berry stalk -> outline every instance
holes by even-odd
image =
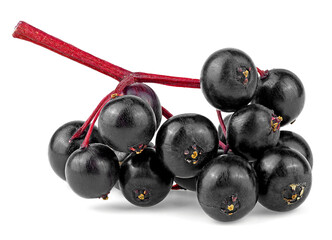
[[[219,141],[219,145],[224,151],[225,153],[225,150],[227,146],[228,145],[225,145],[220,139]]]
[[[134,73],[134,75],[137,82],[146,83],[156,83],[165,85],[170,86],[180,87],[189,88],[200,88],[200,80],[198,79],[187,78],[175,77],[163,75],[145,73],[139,72]]]
[[[221,126],[223,133],[226,139],[227,136],[226,133],[226,127],[222,117],[221,112],[220,110],[216,110],[219,122]]]
[[[71,138],[69,141],[70,142],[77,138],[81,136],[85,130],[89,125],[94,118],[98,112],[104,105],[104,104],[108,102],[111,98],[112,93],[108,94],[107,94],[100,102],[92,113],[82,126],[79,128]]]
[[[71,140],[72,140],[78,137],[82,134],[89,124],[90,124],[89,129],[81,145],[81,148],[85,148],[89,146],[90,138],[91,135],[96,121],[98,118],[103,108],[109,100],[117,96],[119,96],[114,92],[116,91],[113,91],[104,98],[103,99],[94,111],[89,118],[78,131],[72,136]],[[94,116],[90,119],[90,118],[93,114]],[[90,123],[93,118],[93,120],[91,124]],[[83,128],[84,124],[86,126]],[[78,135],[75,137],[73,136]],[[80,133],[77,132],[79,132],[80,130]]]
[[[166,108],[162,107],[162,115],[167,119],[171,118],[173,116]]]
[[[48,49],[68,58],[89,67],[107,75],[119,81],[120,81],[127,75],[131,73],[127,70],[96,57],[80,49],[57,38],[46,33],[41,30],[34,27],[22,21],[20,21],[17,25],[13,34],[13,37],[25,40],[33,43]]]
[[[220,110],[216,110],[219,122],[222,129],[223,133],[225,137],[226,140],[227,138],[227,133],[225,124],[223,120],[222,115]],[[223,142],[219,140],[219,145],[224,151],[224,153],[227,153],[229,149],[229,145],[227,143],[227,145],[223,143]]]
[[[183,190],[181,189],[185,190],[186,190],[186,189],[177,184],[174,184],[171,189],[174,190]]]
[[[48,49],[68,58],[89,67],[109,76],[119,81],[123,80],[127,76],[131,75],[139,82],[146,82],[163,84],[169,86],[193,88],[200,88],[200,80],[198,79],[174,77],[169,76],[145,73],[140,72],[134,73],[90,54],[72,45],[67,43],[32,26],[27,23],[20,21],[17,25],[13,34],[13,37],[28,41]]]
[[[256,66],[257,71],[259,74],[261,79],[263,79],[267,77],[269,73],[269,71],[267,70],[264,71],[260,69],[257,67]]]

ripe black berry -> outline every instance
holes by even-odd
[[[128,201],[135,205],[144,207],[148,206],[152,206],[163,200],[167,195],[172,187],[173,177],[162,165],[156,154],[155,149],[151,148],[146,148],[142,153],[134,155],[121,164],[119,183],[120,183],[120,188],[123,194]]]
[[[273,110],[274,110],[275,114],[283,118],[282,126],[288,123],[295,121],[298,116],[301,112],[303,108],[305,100],[305,92],[304,87],[301,81],[295,74],[288,70],[282,69],[273,69],[268,71],[267,77],[261,80],[261,83],[258,88],[253,102],[263,105]]]
[[[249,163],[239,156],[233,154],[231,155],[222,155],[217,157],[205,166],[198,177],[197,184],[197,194],[198,200],[203,210],[211,217],[219,221],[233,221],[241,218],[250,212],[254,207],[257,201],[258,195],[258,191],[255,172]]]
[[[255,160],[267,149],[276,145],[278,141],[280,132],[279,131],[281,118],[273,114],[273,111],[259,104],[252,104],[242,108],[233,114],[229,121],[227,132],[227,140],[230,147],[234,152],[244,157],[250,161]]]
[[[276,211],[289,211],[301,205],[308,195],[310,191],[312,178],[311,173],[311,168],[307,160],[298,151],[285,147],[274,147],[274,148],[267,150],[262,158],[254,165],[258,176],[259,186],[259,202],[267,208]]]
[[[153,137],[156,129],[156,120],[152,108],[142,99],[136,96],[129,95],[127,96],[120,96],[108,102],[101,111],[98,122],[99,131],[105,142],[113,149],[123,152],[139,152],[143,150]]]
[[[282,130],[284,131],[280,131],[280,135],[278,143],[278,146],[285,146],[298,151],[307,159],[312,169],[313,165],[313,157],[312,152],[309,145],[303,137],[298,134],[294,132],[288,131]]]
[[[66,164],[65,173],[67,182],[74,192],[85,198],[106,198],[108,194],[118,179],[119,173],[119,164],[115,154],[109,147],[103,144],[96,143],[90,145],[86,148],[80,148],[70,155]]]
[[[223,111],[228,112],[236,111],[236,110],[249,103],[252,99],[256,90],[258,81],[258,77],[255,65],[249,56],[245,53],[237,49],[227,48],[215,52],[207,59],[203,67],[200,80],[201,84],[201,88],[205,97],[212,106]]]
[[[166,121],[159,129],[156,139],[156,149],[158,154],[166,167],[177,177],[188,178],[196,176],[205,164],[217,154],[218,142],[217,130],[211,121],[205,117],[197,114],[183,114],[174,116]]]
[[[48,148],[48,153],[49,161],[53,170],[58,176],[64,180],[66,180],[65,175],[65,166],[68,158],[74,151],[78,149],[82,143],[87,131],[86,131],[79,137],[70,142],[69,141],[72,136],[84,123],[83,121],[72,121],[63,125],[55,131],[51,138]],[[103,143],[101,136],[100,136],[96,127],[95,126],[90,137],[90,143]]]

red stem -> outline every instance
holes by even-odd
[[[136,72],[135,75],[137,82],[154,83],[162,84],[165,85],[178,87],[193,88],[200,88],[200,80],[198,79],[186,78],[176,77],[161,75],[144,73],[140,72]]]
[[[269,70],[262,71],[264,70],[262,70],[257,67],[256,68],[259,74],[261,79],[263,79],[267,77],[269,72],[267,71]]]
[[[186,190],[186,189],[177,184],[174,184],[171,189],[174,190],[182,190],[180,189]]]
[[[114,94],[120,95],[126,87],[136,82],[136,81],[133,75],[131,74],[127,76],[126,75],[125,79],[124,79],[119,83],[114,91]]]
[[[220,140],[219,141],[219,145],[223,150],[225,154],[229,151],[231,151],[231,148],[230,150],[228,143],[227,145],[225,144]]]
[[[98,111],[94,118],[93,119],[93,120],[85,137],[81,145],[81,148],[85,148],[89,146],[90,137],[92,133],[94,125],[102,109],[102,108],[106,103],[98,110]]]
[[[81,148],[85,148],[88,147],[90,138],[91,135],[96,121],[98,118],[103,108],[113,96],[114,93],[115,95],[115,91],[113,91],[105,97],[101,102],[103,104],[99,104],[100,106],[98,110],[93,118],[93,119],[92,123],[91,123],[88,131],[81,145]],[[87,127],[86,125],[85,129]],[[84,128],[83,131],[85,130]]]
[[[80,137],[85,130],[91,122],[97,113],[102,107],[106,103],[109,101],[111,97],[111,93],[109,94],[108,94],[103,98],[95,109],[89,117],[85,122],[75,133],[72,137],[71,136],[70,142],[79,137]]]
[[[75,61],[96,70],[109,76],[119,81],[132,74],[137,81],[138,82],[146,82],[157,83],[172,86],[194,88],[200,88],[200,79],[183,78],[152,74],[144,73],[132,73],[132,72],[96,57],[80,49],[46,33],[22,21],[20,21],[17,25],[13,34],[13,37],[29,41],[43,47],[53,51],[59,54]]]
[[[55,52],[70,59],[89,67],[107,75],[119,81],[123,79],[127,75],[131,73],[131,72],[92,55],[86,52],[81,50],[74,46],[65,42],[42,31],[22,21],[20,21],[17,25],[12,37],[21,39],[26,40]]]
[[[222,129],[223,133],[225,137],[225,139],[227,138],[226,127],[222,117],[221,112],[220,110],[216,110],[219,122]]]
[[[219,141],[219,145],[225,152],[226,146],[220,139]]]
[[[257,67],[256,68],[258,72],[261,77],[264,75],[264,71],[263,71]]]
[[[173,116],[166,108],[162,107],[162,115],[167,119],[171,118]]]
[[[225,124],[223,120],[222,115],[220,110],[216,110],[219,122],[222,129],[223,133],[225,137],[226,140],[227,138],[227,133]],[[219,140],[219,146],[223,149],[225,154],[229,151],[229,146],[227,143],[227,145],[223,143],[223,142]]]

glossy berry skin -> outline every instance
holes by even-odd
[[[257,104],[252,104],[242,108],[233,114],[229,122],[227,132],[227,140],[230,147],[234,153],[238,154],[246,158],[247,160],[252,161],[257,160],[264,151],[269,148],[275,146],[278,142],[279,137],[280,133],[278,125],[274,125],[274,121],[270,121],[276,117],[273,113],[273,111],[261,105]]]
[[[167,195],[172,187],[173,177],[163,166],[157,156],[155,149],[151,148],[146,148],[142,153],[134,155],[121,164],[119,183],[120,183],[120,188],[123,194],[128,201],[137,206],[146,207],[155,205],[162,201]]]
[[[184,178],[190,178],[195,176],[199,173],[203,166],[217,154],[218,142],[217,130],[211,121],[205,117],[198,114],[181,114],[170,118],[161,126],[157,134],[156,141],[156,147],[157,153],[167,169],[175,175],[173,176]]]
[[[290,71],[283,69],[273,69],[269,71],[267,77],[261,80],[258,88],[253,102],[263,105],[273,110],[276,115],[283,117],[283,121],[281,124],[282,126],[287,124],[295,120],[301,112],[304,106],[305,98],[305,92],[304,87],[301,81],[295,74]]]
[[[256,163],[255,167],[259,182],[259,202],[268,209],[276,211],[288,211],[296,208],[304,202],[310,192],[312,179],[311,168],[307,160],[298,151],[285,147],[274,147],[274,148],[267,150],[262,158]]]
[[[201,88],[206,99],[212,106],[225,112],[231,112],[235,111],[243,106],[248,104],[252,99],[256,90],[258,81],[258,77],[255,65],[249,56],[241,50],[230,48],[226,48],[215,52],[207,59],[203,67],[200,80],[201,84]]]
[[[224,134],[220,125],[218,127],[218,134],[219,140],[226,144],[226,140]],[[227,130],[228,126],[229,120],[232,115],[233,114],[230,114],[226,116],[223,120]]]
[[[156,120],[152,108],[142,99],[136,96],[129,95],[127,96],[120,96],[110,101],[103,107],[98,120],[98,125],[100,134],[103,138],[106,144],[115,150],[128,153],[132,151],[139,152],[148,144],[153,137],[156,127]]]
[[[113,150],[116,155],[120,165],[120,167],[122,163],[128,158],[137,153],[134,152],[128,153],[121,152],[114,150]],[[118,180],[114,186],[116,189],[120,190],[119,181],[118,183]],[[155,147],[153,143],[151,142],[146,146],[150,148],[154,148]]]
[[[284,146],[296,150],[302,154],[308,161],[312,169],[313,165],[313,157],[312,152],[309,145],[303,137],[298,134],[294,132],[288,131],[282,130],[284,131],[280,131],[280,135],[278,143],[277,147],[278,146]]]
[[[96,144],[91,144],[86,148],[81,148],[75,151],[68,159],[65,170],[66,180],[73,191],[80,196],[84,198],[105,198],[112,188],[118,179],[119,175],[119,164],[116,156],[112,150],[107,146],[103,144],[95,143]]]
[[[232,221],[240,219],[251,211],[254,207],[258,198],[258,194],[257,181],[255,172],[249,163],[241,157],[236,155],[221,155],[214,159],[204,167],[197,180],[197,195],[200,205],[206,214],[218,221]]]
[[[65,175],[65,166],[68,158],[73,152],[79,148],[83,141],[87,131],[85,131],[79,138],[72,140],[74,141],[68,142],[73,135],[84,123],[83,121],[72,121],[65,124],[58,128],[52,136],[48,146],[48,157],[52,168],[57,175],[64,180],[66,180]],[[96,127],[94,127],[90,139],[90,143],[104,143]]]
[[[123,90],[123,94],[126,95],[132,95],[137,96],[141,98],[147,102],[151,107],[154,112],[156,119],[156,128],[158,128],[160,124],[162,117],[162,110],[160,102],[158,97],[151,87],[145,84],[141,83],[135,83],[133,84],[128,86]]]

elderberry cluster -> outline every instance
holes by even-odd
[[[67,181],[72,190],[82,197],[107,199],[112,187],[120,189],[126,199],[134,205],[145,207],[156,205],[163,200],[172,189],[184,189],[196,191],[200,206],[211,217],[220,221],[233,221],[241,218],[250,212],[258,201],[266,208],[277,211],[289,211],[301,205],[307,197],[311,189],[313,158],[309,145],[298,133],[280,130],[282,126],[294,122],[303,109],[305,98],[304,88],[299,78],[293,73],[285,69],[259,70],[247,54],[237,49],[222,49],[212,54],[204,64],[200,79],[192,79],[129,71],[87,53],[24,22],[19,22],[12,36],[37,44],[110,76],[120,82],[116,89],[103,98],[86,122],[72,121],[61,126],[53,135],[49,144],[48,154],[51,165],[57,175]],[[220,124],[218,132],[212,121],[202,115],[191,113],[174,116],[162,106],[155,92],[143,82],[150,82],[179,87],[201,88],[206,99],[216,109]],[[220,111],[232,113],[223,119]],[[162,116],[168,119],[160,127]],[[155,144],[150,141],[156,136]],[[94,126],[98,119],[98,128]]]
[[[258,201],[266,208],[277,211],[287,211],[298,207],[308,196],[311,186],[312,153],[308,144],[300,135],[289,131],[280,131],[280,127],[295,121],[304,106],[305,95],[304,88],[299,78],[292,72],[282,69],[273,69],[265,72],[257,69],[249,56],[240,50],[228,48],[215,52],[208,58],[203,67],[200,82],[203,93],[210,104],[217,109],[221,125],[218,131],[210,120],[202,115],[191,113],[173,116],[162,107],[156,93],[148,86],[142,83],[131,83],[121,88],[121,92],[114,92],[95,110],[94,121],[98,120],[98,128],[92,124],[87,132],[88,126],[90,122],[72,121],[60,127],[52,136],[49,146],[49,158],[52,168],[62,179],[66,180],[74,192],[85,198],[100,198],[107,199],[109,193],[114,186],[120,189],[126,199],[134,205],[145,207],[157,204],[165,198],[172,188],[173,182],[177,183],[172,189],[185,189],[197,192],[197,197],[201,207],[211,217],[220,221],[230,221],[239,219],[250,212]],[[163,112],[169,118],[160,127]],[[231,113],[223,120],[220,111]],[[156,144],[150,142],[156,133]],[[89,140],[87,144],[83,143],[84,138]]]

